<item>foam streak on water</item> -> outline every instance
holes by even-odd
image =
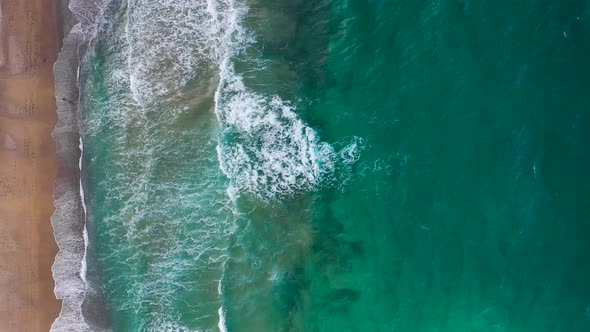
[[[80,276],[86,285],[87,282],[86,278],[87,270],[87,260],[88,240],[88,235],[87,226],[84,222],[83,238],[84,242],[84,252],[82,261],[81,265]],[[82,178],[80,177],[79,185],[80,193],[80,198],[82,207],[84,212],[84,216],[88,215],[87,214],[87,209],[85,201],[85,197],[84,190],[82,182]],[[80,136],[79,143],[80,154],[79,163],[79,170],[82,171],[82,160],[84,151],[82,138]]]

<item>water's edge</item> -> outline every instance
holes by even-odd
[[[83,198],[81,151],[82,144],[81,139],[79,101],[79,65],[85,54],[86,46],[92,35],[91,28],[93,19],[87,19],[98,13],[81,0],[61,0],[57,3],[59,43],[61,47],[57,61],[54,65],[55,90],[58,120],[52,135],[55,142],[58,161],[58,172],[54,185],[54,201],[55,211],[51,218],[54,236],[59,249],[52,270],[55,286],[54,292],[57,298],[63,300],[60,314],[51,326],[51,331],[108,331],[108,325],[105,321],[103,302],[99,299],[87,297],[96,297],[96,292],[88,292],[86,261],[87,234],[85,221],[86,216]],[[83,312],[101,313],[90,317],[84,317]]]

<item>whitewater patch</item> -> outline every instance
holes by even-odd
[[[248,9],[244,4],[239,5],[232,1],[223,1],[215,6],[210,5],[217,28],[212,30],[221,32],[216,49],[220,75],[220,82],[215,95],[215,110],[220,126],[220,141],[217,149],[221,169],[231,181],[231,186],[237,189],[231,192],[246,192],[263,199],[271,199],[285,197],[301,191],[309,191],[330,182],[338,163],[350,164],[358,160],[361,149],[358,139],[337,153],[330,144],[320,140],[316,131],[304,123],[297,115],[295,106],[276,95],[266,96],[253,91],[245,86],[243,79],[235,70],[233,62],[255,40],[254,36],[241,25],[241,21]],[[269,70],[260,65],[261,70]],[[258,59],[247,59],[254,62]],[[216,11],[221,7],[223,11]]]
[[[227,332],[227,330],[225,318],[225,314],[223,308],[224,307],[220,307],[218,311],[219,320],[218,324],[218,328],[220,332]]]
[[[218,116],[221,124],[221,141],[218,147],[218,153],[221,169],[232,180],[232,184],[238,188],[266,198],[279,195],[288,195],[298,190],[309,190],[320,184],[324,177],[334,171],[335,151],[330,145],[319,140],[314,130],[307,126],[296,116],[293,106],[276,96],[267,98],[247,90],[239,76],[230,74],[224,81],[216,100]]]

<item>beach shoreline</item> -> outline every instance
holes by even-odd
[[[56,143],[59,165],[59,169],[55,184],[54,195],[56,212],[51,218],[55,240],[59,248],[52,270],[56,285],[55,292],[57,298],[64,300],[61,311],[50,331],[109,331],[109,325],[101,295],[92,282],[95,277],[93,269],[88,269],[87,261],[88,235],[86,224],[87,214],[84,198],[84,172],[82,154],[83,150],[80,81],[80,65],[83,61],[90,41],[93,35],[94,21],[100,17],[100,1],[93,2],[82,0],[58,0],[57,4],[59,17],[60,49],[58,58],[54,65],[55,87],[58,121],[52,135]]]
[[[53,293],[54,285],[51,269],[57,250],[52,233],[50,218],[54,211],[53,200],[53,187],[58,168],[58,163],[55,146],[51,134],[57,121],[54,87],[53,64],[57,59],[59,44],[57,25],[58,18],[55,3],[51,1],[37,0],[23,0],[15,1],[1,0],[0,93],[0,159],[7,162],[0,163],[0,300],[0,331],[48,331],[60,311],[60,302]]]

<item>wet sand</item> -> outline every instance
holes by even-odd
[[[57,169],[56,149],[51,134],[57,121],[52,67],[57,57],[56,3],[52,0],[1,0],[0,65],[0,331],[48,331],[60,311],[60,303],[55,297],[51,268],[57,251],[50,220],[53,211],[53,187]]]

